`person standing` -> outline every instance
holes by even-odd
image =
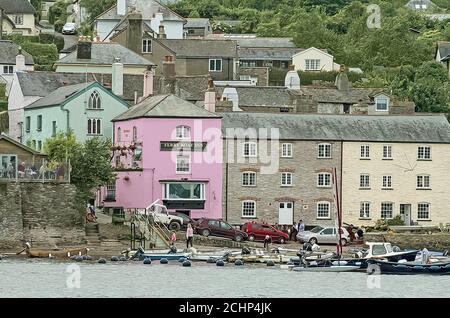
[[[268,235],[266,235],[264,241],[264,248],[268,250],[269,250],[269,247],[272,242],[272,240],[270,236]]]
[[[304,232],[305,230],[305,226],[302,220],[299,220],[298,228],[298,232]]]
[[[186,240],[187,238],[186,244],[186,248],[188,249],[190,244],[191,247],[193,247],[193,229],[191,224],[188,224],[186,234]]]
[[[291,229],[290,230],[289,236],[289,240],[293,240],[292,239],[293,236],[294,241],[298,241],[297,240],[296,236],[298,232],[298,226],[296,222],[293,223],[295,224],[293,224]]]

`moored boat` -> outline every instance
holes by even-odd
[[[405,262],[401,263],[397,262],[391,262],[379,260],[372,259],[368,261],[367,274],[396,274],[400,275],[405,274],[426,274],[443,275],[450,274],[450,262],[442,263],[426,264],[422,264],[419,262]]]
[[[61,258],[59,259],[69,258],[75,255],[87,255],[89,249],[86,247],[71,248],[59,249],[39,249],[31,248],[31,244],[27,243],[26,252],[27,256],[31,258]]]
[[[165,250],[159,250],[145,251],[143,248],[139,247],[135,252],[131,251],[131,259],[135,259],[136,258],[140,260],[144,260],[144,259],[148,258],[152,260],[160,260],[164,258],[168,260],[177,260],[183,257],[187,258],[191,255],[190,253],[178,252],[173,252]]]

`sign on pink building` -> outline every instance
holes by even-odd
[[[179,211],[187,214],[194,218],[222,218],[222,159],[221,116],[172,95],[159,95],[146,99],[113,120],[114,133],[113,162],[117,172],[116,182],[102,191],[99,199],[105,207],[114,207],[126,209],[144,209],[159,198],[170,211]]]

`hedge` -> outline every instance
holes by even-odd
[[[300,77],[300,81],[302,85],[311,85],[315,81],[319,80],[322,81],[335,83],[334,82],[339,72],[312,72],[298,71]],[[279,85],[284,86],[284,81],[287,71],[286,69],[272,68],[269,77],[270,85]],[[350,72],[347,74],[349,79],[352,83],[356,82],[361,79],[364,75],[356,73]]]
[[[28,52],[33,55],[34,63],[40,65],[53,65],[58,59],[58,52],[57,48],[55,44],[43,44],[39,43],[25,42],[22,46],[24,50]]]
[[[9,101],[5,100],[0,99],[0,112],[5,111],[8,109],[8,102]]]

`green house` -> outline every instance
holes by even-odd
[[[69,85],[58,88],[47,96],[36,101],[25,108],[23,124],[23,142],[40,152],[45,141],[53,136],[58,132],[67,132],[71,130],[74,134],[78,141],[82,142],[91,137],[97,136],[101,137],[112,138],[112,125],[111,120],[127,110],[129,106],[125,101],[118,97],[98,82],[91,82],[73,85]]]

